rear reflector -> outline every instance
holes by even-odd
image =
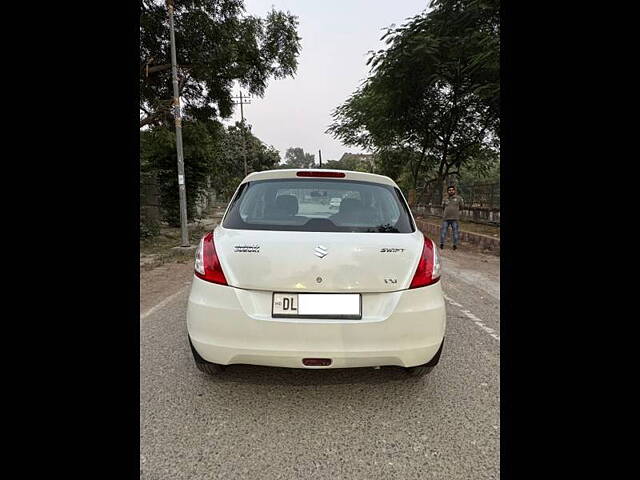
[[[331,365],[332,361],[331,359],[315,358],[304,358],[302,361],[305,366],[327,366]]]
[[[321,171],[299,171],[295,174],[300,177],[324,177],[341,178],[345,178],[345,173],[341,172]]]

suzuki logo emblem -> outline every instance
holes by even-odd
[[[319,245],[315,248],[314,253],[314,254],[320,258],[324,258],[328,253],[328,249],[325,247],[321,245]]]

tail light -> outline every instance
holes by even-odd
[[[216,252],[213,235],[212,231],[202,238],[196,251],[195,260],[195,275],[200,278],[206,281],[222,285],[228,285]]]
[[[320,171],[306,170],[302,170],[304,171],[299,171],[295,174],[299,177],[320,177],[341,178],[345,178],[345,172]]]
[[[440,273],[441,267],[439,254],[433,241],[426,237],[424,237],[424,243],[422,253],[414,276],[409,289],[427,286],[436,283],[440,278]]]

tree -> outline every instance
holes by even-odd
[[[374,173],[375,167],[375,156],[368,154],[360,154],[344,153],[339,160],[327,160],[323,165],[328,169],[334,169]]]
[[[415,154],[413,151],[399,148],[388,148],[386,149],[381,149],[374,158],[374,167],[375,173],[387,176],[394,179],[401,184],[405,183],[402,178],[406,171],[405,166],[414,160],[410,157]]]
[[[219,121],[184,121],[183,127],[187,197],[187,209],[189,218],[194,218],[196,213],[196,202],[199,196],[208,194],[213,189],[219,198],[229,198],[233,193],[244,176],[244,167],[243,154],[246,148],[248,166],[253,172],[275,168],[280,160],[279,152],[272,146],[267,146],[250,132],[248,128],[237,122],[235,126],[224,127]],[[160,203],[163,219],[172,226],[180,226],[176,162],[175,133],[170,126],[156,126],[140,132],[141,177],[153,176],[157,181],[160,194]]]
[[[184,107],[184,119],[203,120],[230,117],[233,108],[232,91],[234,81],[238,81],[254,95],[263,96],[269,78],[283,78],[295,75],[300,47],[300,39],[297,34],[297,16],[272,9],[265,18],[244,15],[244,0],[175,0],[174,17],[180,97]],[[166,4],[161,0],[142,0],[141,5],[140,28],[140,127],[171,122],[172,93],[170,48]]]
[[[285,154],[285,163],[284,168],[312,168],[315,163],[315,155],[307,153],[300,147],[292,147],[288,148]]]
[[[432,192],[449,176],[459,174],[460,168],[476,158],[497,158],[499,127],[499,0],[439,0],[431,3],[434,10],[417,15],[399,28],[389,28],[383,38],[389,47],[372,54],[368,62],[371,67],[370,75],[360,88],[333,112],[333,122],[327,131],[345,143],[372,150],[379,155],[380,161],[402,159],[408,174],[409,197],[413,200],[419,183],[424,191]]]
[[[196,213],[196,201],[199,195],[205,192],[209,186],[210,178],[220,155],[220,147],[224,134],[224,128],[219,122],[210,120],[206,122],[187,121],[183,123],[184,153],[184,161],[186,181],[187,213],[189,218],[194,218]],[[157,180],[160,194],[160,201],[163,219],[172,226],[180,226],[180,220],[176,163],[175,132],[171,128],[164,126],[159,126],[140,133],[141,172],[154,175]]]
[[[272,146],[268,146],[250,132],[250,127],[237,121],[234,126],[229,126],[222,146],[222,152],[217,164],[215,181],[213,185],[223,198],[229,198],[244,177],[244,155],[247,155],[247,164],[249,171],[253,172],[267,170],[276,168],[280,161],[280,153]]]

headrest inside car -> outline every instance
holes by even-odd
[[[298,201],[295,195],[281,195],[276,198],[276,206],[280,209],[284,211],[289,215],[296,215],[298,212]]]
[[[362,207],[360,200],[351,198],[346,198],[341,201],[339,212],[341,214],[349,214],[354,213],[361,209]]]

